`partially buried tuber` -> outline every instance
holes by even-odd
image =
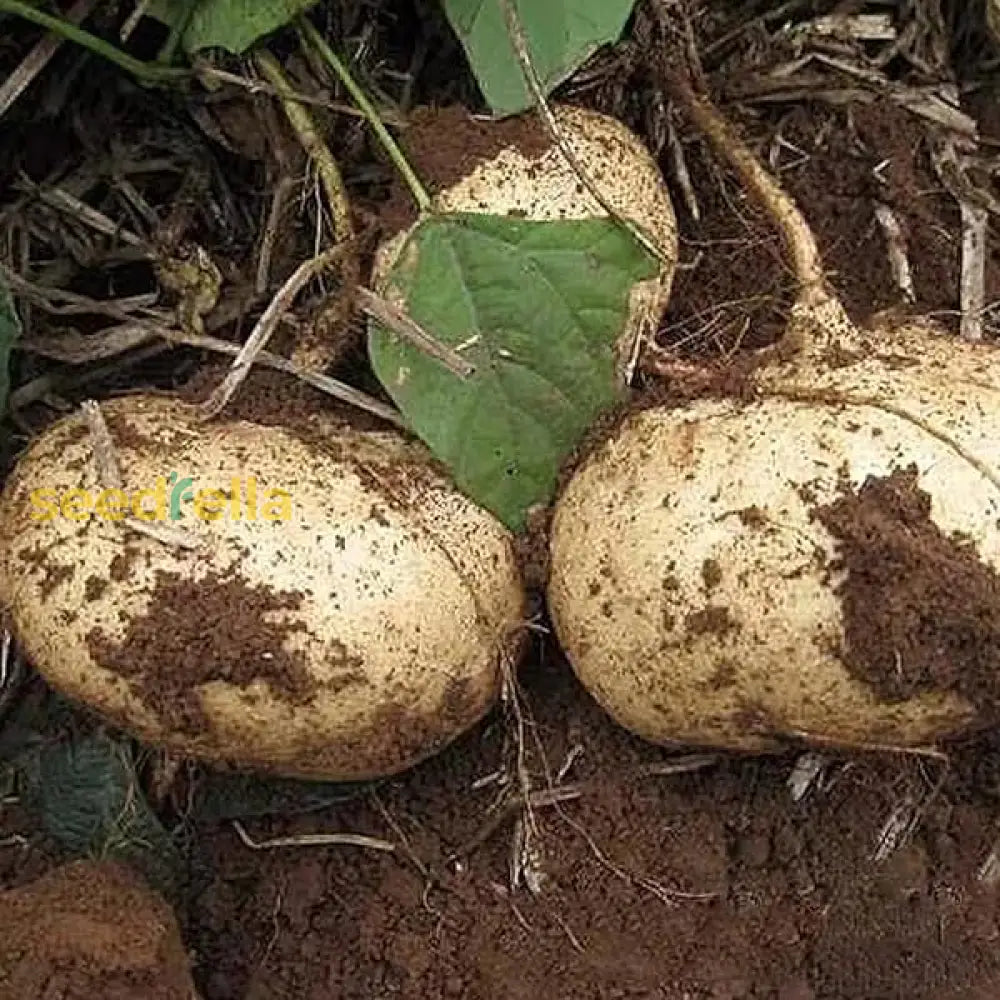
[[[740,400],[710,393],[683,406],[652,408],[629,416],[575,471],[557,504],[551,538],[550,608],[560,640],[584,685],[617,721],[652,741],[703,744],[748,751],[776,749],[792,738],[849,746],[920,746],[997,722],[1000,706],[1000,365],[995,347],[957,342],[914,320],[896,328],[856,329],[825,285],[812,235],[792,201],[775,185],[709,105],[687,92],[689,109],[708,137],[773,215],[781,228],[801,285],[784,344],[761,360]]]
[[[166,396],[132,395],[103,404],[122,480],[121,494],[107,492],[99,480],[92,438],[81,416],[66,417],[41,434],[22,456],[4,491],[0,508],[0,596],[10,612],[14,632],[31,660],[51,684],[141,739],[184,755],[294,776],[346,781],[394,773],[432,754],[468,728],[490,708],[518,651],[525,599],[510,537],[497,521],[457,492],[418,446],[398,436],[303,420],[296,429],[233,419],[204,422],[197,407]],[[130,510],[122,497],[134,500],[151,529],[164,527],[175,534],[151,538],[120,518]]]
[[[148,742],[185,755],[293,775],[348,781],[394,773],[432,754],[480,718],[490,708],[519,649],[525,598],[510,536],[496,520],[460,494],[420,448],[395,436],[341,428],[336,435],[234,421],[203,423],[192,406],[146,394],[105,405],[128,496],[146,490],[167,510],[167,528],[183,527],[199,544],[138,534],[112,517],[123,512],[123,497],[101,490],[86,427],[78,416],[62,420],[31,445],[6,487],[0,512],[0,596],[9,608],[17,637],[42,674],[56,687]],[[613,344],[623,380],[643,338],[652,332],[670,288],[678,246],[672,206],[655,163],[636,136],[615,119],[577,108],[556,108],[560,132],[602,195],[588,191],[558,147],[531,117],[514,124],[521,139],[507,143],[499,136],[505,127],[463,122],[471,137],[490,148],[436,188],[434,211],[484,213],[540,220],[603,218],[610,208],[649,236],[662,258],[656,276],[633,287],[627,317]],[[407,237],[403,233],[379,248],[374,284],[383,283]],[[158,481],[169,477],[169,501],[155,497]]]
[[[553,113],[564,147],[554,142],[533,113],[497,122],[478,122],[464,112],[445,123],[435,115],[425,122],[420,115],[410,132],[408,152],[435,187],[433,206],[435,212],[497,215],[542,222],[607,218],[609,208],[620,220],[639,229],[660,260],[656,275],[633,286],[624,324],[614,340],[619,373],[624,380],[644,340],[653,335],[670,294],[678,252],[676,221],[670,196],[656,163],[640,139],[617,118],[574,106],[554,105]],[[375,260],[373,285],[384,292],[414,226],[381,244]],[[447,128],[448,165],[444,171],[435,150],[442,144],[441,128]],[[600,199],[582,182],[576,168],[582,170]],[[566,159],[567,148],[576,162]]]

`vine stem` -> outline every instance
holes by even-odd
[[[168,36],[158,55],[157,60],[161,65],[168,65],[172,63],[187,30],[193,18],[196,4],[194,0],[182,0],[179,13],[171,25]]]
[[[371,126],[379,141],[408,186],[421,212],[426,213],[431,210],[431,197],[382,121],[376,109],[340,59],[313,24],[305,16],[298,20],[298,30],[303,39],[315,49],[336,75]]]
[[[285,113],[301,145],[316,166],[326,193],[336,241],[349,241],[353,236],[349,202],[340,169],[329,148],[322,138],[308,109],[296,99],[293,88],[285,76],[277,60],[267,50],[263,49],[256,53],[256,63],[258,68],[278,94]]]
[[[127,72],[150,83],[172,83],[191,78],[191,73],[187,68],[166,66],[136,59],[110,43],[71,23],[40,10],[22,0],[0,0],[0,13],[10,13],[43,27],[68,41],[72,42],[111,62]]]

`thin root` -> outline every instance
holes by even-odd
[[[867,396],[834,390],[812,389],[797,389],[792,386],[778,386],[764,388],[763,395],[800,402],[838,406],[871,407],[890,414],[910,423],[948,447],[1000,492],[1000,475],[982,460],[973,454],[946,433],[936,428],[924,419],[908,411],[905,407],[875,396]]]
[[[233,827],[244,845],[253,850],[262,850],[301,847],[351,846],[395,854],[398,849],[396,845],[383,839],[360,834],[344,833],[320,834],[304,834],[274,838],[263,841],[257,841],[252,838],[238,820],[233,820]]]
[[[815,236],[795,202],[764,167],[725,118],[706,97],[696,94],[691,85],[677,73],[669,73],[669,80],[674,94],[720,158],[729,164],[764,211],[771,217],[783,240],[798,286],[797,294],[783,340],[778,346],[778,353],[807,356],[816,350],[816,342],[851,326],[842,305],[827,285]]]

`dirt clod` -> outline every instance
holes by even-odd
[[[847,574],[838,588],[844,611],[845,630],[844,661],[852,674],[870,684],[885,701],[900,701],[931,690],[958,692],[975,704],[994,713],[1000,705],[1000,577],[980,560],[971,541],[947,537],[930,518],[931,497],[919,488],[915,465],[881,478],[869,478],[856,492],[846,488],[837,501],[815,509],[816,518],[839,540],[838,558],[829,569]]]
[[[188,959],[173,912],[163,900],[146,887],[134,873],[113,863],[78,862],[53,870],[35,882],[0,894],[0,1000],[196,1000]]]
[[[740,627],[734,619],[728,607],[710,605],[702,609],[689,613],[685,618],[686,633],[690,636],[698,636],[705,635],[722,636]]]
[[[283,644],[292,626],[274,620],[275,613],[294,610],[301,605],[302,594],[273,592],[249,586],[237,577],[210,576],[196,582],[171,573],[160,573],[147,615],[131,621],[124,639],[120,643],[95,628],[88,637],[89,650],[95,661],[129,679],[132,686],[168,728],[184,732],[199,732],[206,725],[197,688],[215,679],[244,688],[261,679],[275,692],[295,703],[308,702],[316,689],[302,656],[288,652]]]

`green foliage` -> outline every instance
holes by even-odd
[[[24,800],[37,813],[47,833],[71,855],[117,859],[142,871],[150,882],[168,894],[173,890],[181,859],[177,846],[151,809],[140,788],[130,746],[100,734],[41,745],[18,761]]]
[[[532,62],[547,92],[569,77],[597,48],[617,40],[634,5],[634,0],[514,0],[523,26]],[[189,55],[212,47],[238,54],[245,52],[259,39],[289,23],[315,4],[316,0],[153,0],[145,12],[171,27],[182,29],[181,45]],[[504,116],[533,106],[509,37],[500,0],[442,0],[446,15],[464,47],[472,69],[492,110]]]
[[[519,15],[534,68],[547,93],[570,76],[597,49],[618,39],[634,5],[634,0],[512,0]],[[529,109],[533,103],[508,34],[501,0],[441,0],[449,20],[461,41],[486,101],[497,114],[506,115]]]
[[[193,11],[190,0],[153,0],[146,12],[169,26],[183,27],[182,48],[190,55],[209,48],[220,48],[235,54],[242,53],[251,47],[255,41],[289,23],[314,4],[317,0],[194,0]]]
[[[540,222],[494,216],[457,214],[427,217],[411,234],[388,280],[387,297],[399,303],[432,337],[461,351],[477,371],[464,381],[427,356],[374,323],[368,339],[374,371],[418,435],[449,468],[459,488],[515,530],[522,528],[528,508],[550,500],[560,467],[597,416],[616,401],[615,347],[626,320],[629,295],[635,283],[656,274],[656,264],[624,228],[610,219]]]

